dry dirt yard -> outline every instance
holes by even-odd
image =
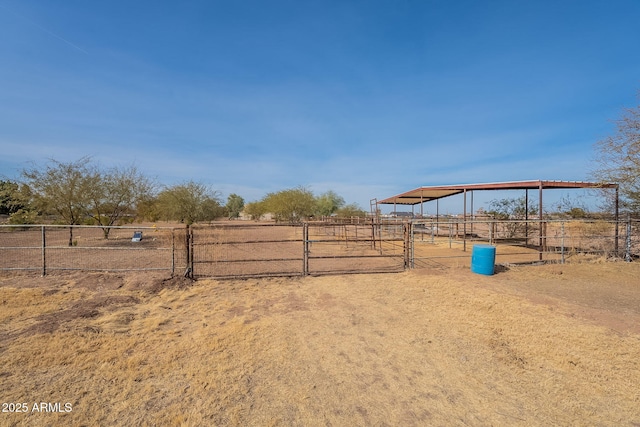
[[[64,425],[369,426],[473,425],[543,426],[556,425],[640,426],[640,263],[602,262],[594,263],[515,267],[492,276],[480,276],[463,267],[390,274],[190,282],[146,275],[80,274],[39,277],[0,275],[0,425],[37,426]]]

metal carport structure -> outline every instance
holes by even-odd
[[[528,206],[529,190],[537,190],[539,200],[539,221],[543,220],[543,190],[548,189],[615,189],[615,209],[616,231],[615,246],[617,251],[618,243],[619,197],[619,186],[615,183],[606,183],[575,181],[543,180],[522,181],[466,184],[433,186],[425,186],[374,202],[378,204],[403,205],[420,205],[420,214],[423,215],[423,203],[434,201],[459,194],[464,194],[463,218],[465,223],[465,236],[466,234],[467,202],[467,193],[471,193],[471,211],[473,215],[473,191],[508,190],[525,190],[526,205]],[[436,207],[436,217],[439,216],[438,207]],[[543,237],[540,236],[540,243]]]

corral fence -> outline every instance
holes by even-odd
[[[590,256],[622,259],[632,261],[640,256],[640,220],[627,219],[623,221],[585,220],[504,221],[447,219],[391,220],[357,219],[349,220],[333,219],[295,224],[259,223],[236,221],[173,227],[117,227],[50,225],[0,225],[0,271],[34,271],[43,275],[56,271],[158,271],[195,277],[229,278],[391,272],[397,272],[412,268],[430,268],[470,265],[473,244],[491,244],[496,246],[496,263],[503,264],[542,262],[564,262],[574,257]]]
[[[338,274],[403,271],[408,261],[405,257],[407,240],[402,237],[380,235],[380,224],[368,223],[357,223],[341,224],[325,222],[308,222],[300,224],[253,224],[223,223],[211,225],[196,225],[189,228],[189,273],[195,277],[241,277]]]
[[[117,227],[53,225],[0,225],[0,271],[35,271],[43,275],[57,271],[161,271],[198,278],[204,277],[227,278],[333,274],[376,272],[399,272],[407,268],[406,249],[407,239],[403,237],[382,236],[379,224],[367,223],[336,224],[323,222],[296,224],[248,223],[238,221],[201,225],[170,227]]]

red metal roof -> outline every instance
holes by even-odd
[[[429,186],[425,186],[378,201],[377,204],[395,204],[414,205],[462,193],[466,191],[491,190],[502,190],[535,189],[540,190],[553,188],[558,189],[599,188],[618,188],[618,184],[612,183],[601,183],[578,181],[559,181],[532,180],[528,181],[523,181],[488,183],[465,184],[457,185]]]

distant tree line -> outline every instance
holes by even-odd
[[[276,220],[294,223],[316,216],[331,215],[366,215],[355,205],[345,205],[345,200],[331,190],[316,197],[311,191],[301,187],[267,194],[262,200],[245,205],[244,199],[236,194],[230,194],[224,205],[220,193],[201,183],[189,181],[169,186],[161,186],[141,173],[135,166],[103,168],[96,164],[87,156],[76,161],[66,162],[51,160],[44,166],[27,168],[22,171],[23,181],[0,180],[0,214],[8,216],[11,224],[30,224],[47,220],[66,225],[78,225],[82,224],[102,226],[105,239],[109,238],[110,226],[126,224],[136,220],[159,221],[178,221],[185,224],[210,221],[222,218],[237,219],[243,211],[257,220],[265,213],[271,213]],[[73,242],[72,228],[70,228],[69,245]]]
[[[298,187],[268,194],[260,200],[247,204],[245,208],[245,213],[255,220],[262,218],[267,213],[271,214],[274,220],[282,222],[296,223],[313,218],[334,216],[341,217],[363,217],[367,214],[355,204],[346,204],[344,199],[333,191],[328,191],[316,197],[310,190],[303,187]]]

